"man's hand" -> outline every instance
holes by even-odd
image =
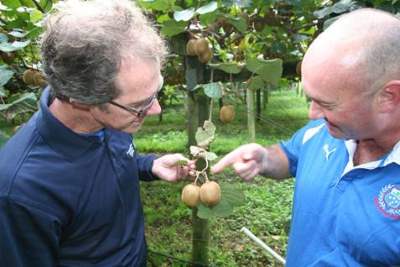
[[[242,178],[247,181],[251,180],[254,177],[259,174],[264,172],[266,168],[267,154],[267,149],[260,145],[256,144],[247,144],[239,147],[228,154],[212,167],[211,170],[212,173],[218,173],[222,171],[226,168],[232,166],[236,173]]]
[[[180,154],[168,154],[154,160],[152,170],[153,174],[163,180],[172,182],[180,180],[184,178],[190,174],[192,174],[193,170],[195,169],[194,162],[189,160]]]

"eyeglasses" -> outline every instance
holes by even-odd
[[[152,106],[157,99],[158,95],[158,94],[161,90],[163,85],[163,81],[162,79],[160,87],[154,95],[143,101],[142,107],[138,108],[135,108],[126,106],[119,104],[114,101],[113,100],[109,101],[109,103],[124,110],[129,112],[139,117],[143,117]]]

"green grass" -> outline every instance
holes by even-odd
[[[267,254],[244,234],[240,231],[241,227],[246,227],[281,255],[285,255],[290,222],[290,215],[293,191],[293,180],[279,182],[257,176],[251,183],[242,182],[230,169],[221,174],[211,178],[221,183],[228,183],[235,186],[243,192],[246,198],[246,204],[235,209],[233,214],[225,218],[212,219],[209,223],[210,234],[209,253],[210,266],[281,266],[271,256]],[[146,236],[149,247],[149,266],[186,266],[191,259],[192,237],[191,211],[180,200],[180,194],[183,187],[187,182],[182,182],[175,184],[161,182],[143,183],[141,188],[146,224]],[[307,105],[304,99],[296,96],[294,91],[274,91],[270,97],[270,101],[262,114],[261,119],[257,125],[257,142],[266,145],[288,138],[307,121]],[[161,123],[156,118],[148,118],[140,131],[135,138],[139,151],[160,153],[167,152],[185,152],[187,143],[185,109],[177,107],[167,110]],[[230,124],[223,125],[218,120],[216,107],[214,113],[213,120],[217,128],[216,138],[210,150],[222,156],[240,145],[248,142],[246,116],[243,105],[236,104],[236,119]]]

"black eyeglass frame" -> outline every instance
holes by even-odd
[[[155,100],[157,100],[159,92],[160,92],[163,86],[163,78],[160,87],[154,95],[150,98],[150,102],[145,106],[139,109],[122,105],[112,100],[109,101],[108,103],[109,103],[124,110],[129,112],[130,113],[139,117],[144,117],[144,116],[149,109],[151,108],[154,103]]]

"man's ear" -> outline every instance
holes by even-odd
[[[393,80],[389,82],[385,84],[385,85],[378,94],[377,97],[378,109],[382,112],[392,112],[396,109],[400,109],[400,80]]]

